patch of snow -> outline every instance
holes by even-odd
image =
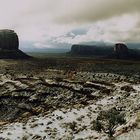
[[[2,138],[8,138],[11,140],[21,140],[25,135],[28,139],[29,140],[33,138],[33,136],[38,135],[45,138],[46,140],[51,139],[52,135],[54,135],[55,139],[63,139],[64,136],[69,135],[72,137],[73,135],[73,139],[82,138],[86,138],[92,136],[97,137],[100,135],[95,131],[91,130],[91,122],[96,118],[97,114],[95,113],[94,112],[97,106],[95,105],[91,105],[84,108],[76,109],[72,109],[64,110],[66,109],[58,110],[57,110],[45,116],[35,117],[31,117],[27,123],[13,123],[5,125],[3,130],[2,128],[0,136]],[[73,122],[76,122],[77,127],[82,127],[86,125],[86,129],[75,134],[73,134],[72,130],[64,126],[66,125],[63,124],[68,124]],[[77,119],[81,117],[81,121]],[[93,113],[92,111],[93,109]]]

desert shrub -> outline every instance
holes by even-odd
[[[63,80],[63,78],[61,77],[56,77],[55,80],[57,82],[62,82]]]
[[[75,122],[69,123],[69,125],[70,129],[74,131],[75,131],[77,126],[75,125],[78,124],[74,121]]]
[[[127,92],[129,92],[133,91],[134,92],[135,91],[133,87],[128,85],[121,87],[121,90],[123,90]]]
[[[102,90],[102,94],[103,93],[107,95],[109,95],[112,91],[113,90],[109,89],[106,88]]]
[[[92,125],[91,129],[94,130],[99,131],[97,132],[101,132],[102,128],[102,126],[99,120],[98,119],[93,121],[92,120]]]
[[[122,124],[126,122],[124,117],[126,116],[115,108],[113,108],[107,111],[101,111],[97,117],[95,125],[95,130],[99,132],[102,130],[106,133],[111,137],[112,137],[115,132],[115,130],[117,127],[117,126]]]

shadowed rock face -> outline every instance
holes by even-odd
[[[113,48],[109,47],[95,46],[84,45],[78,44],[80,45],[76,44],[74,45],[72,45],[71,49],[70,54],[75,55],[87,55],[88,57],[88,55],[103,56],[107,55],[113,52]]]
[[[69,54],[77,56],[92,56],[98,58],[120,59],[133,59],[140,60],[140,51],[138,50],[132,49],[128,49],[126,45],[122,43],[117,43],[117,44],[110,46],[94,46],[84,45],[78,44],[72,45],[71,50],[69,53]]]
[[[80,45],[73,45],[71,49],[71,53],[76,54],[92,54],[94,49],[96,46]]]
[[[115,44],[114,51],[118,59],[119,58],[127,58],[129,55],[129,51],[126,45],[121,43],[117,43],[119,44]]]
[[[9,59],[13,58],[11,59],[15,58],[13,59],[24,58],[29,58],[29,56],[24,53],[23,52],[19,50],[19,41],[18,36],[13,30],[5,29],[4,30],[0,30],[0,58],[8,59],[11,58]]]
[[[0,30],[0,49],[3,50],[18,50],[19,44],[19,42],[17,34],[12,30],[4,29],[6,30]]]

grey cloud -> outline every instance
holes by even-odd
[[[140,0],[82,0],[77,3],[77,6],[73,7],[71,4],[67,9],[63,9],[66,10],[63,14],[57,16],[55,20],[58,22],[63,23],[77,23],[90,22],[94,22],[100,20],[104,20],[108,18],[114,17],[115,16],[119,16],[123,14],[138,13],[139,15],[140,11]],[[74,0],[72,0],[71,3],[74,4]],[[68,11],[71,10],[71,12]]]
[[[73,33],[76,35],[82,35],[87,33],[88,29],[86,28],[78,28],[74,30],[72,30],[72,34]]]
[[[121,40],[122,33],[124,36],[123,40],[140,40],[140,17],[140,0],[39,0],[26,0],[22,1],[16,0],[8,1],[10,0],[0,0],[1,5],[0,6],[0,17],[1,21],[0,24],[0,28],[8,28],[15,29],[18,34],[20,39],[25,41],[42,42],[48,44],[54,44],[49,46],[55,46],[55,44],[67,43],[72,42],[91,41],[111,39],[110,40],[116,39]],[[137,23],[135,27],[133,24],[131,31],[125,32],[127,33],[121,31],[125,26],[127,24],[131,25],[130,21],[134,21]],[[47,38],[51,38],[55,35],[58,39],[53,40],[59,41],[54,43],[49,42]],[[125,22],[119,17],[126,14],[127,15],[131,15],[130,18],[126,18]],[[113,17],[118,17],[112,23],[111,21],[107,22],[106,21],[115,18]],[[89,26],[93,26],[94,30],[89,32]],[[97,26],[96,25],[97,22],[101,22],[101,25]],[[118,26],[123,21],[124,25]],[[135,21],[138,17],[139,22]],[[134,17],[133,15],[139,15]]]

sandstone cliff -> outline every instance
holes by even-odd
[[[75,55],[88,55],[103,56],[108,55],[112,53],[113,52],[113,48],[112,47],[108,47],[96,46],[82,45],[74,44],[76,45],[72,45],[71,49],[70,54]]]
[[[127,48],[127,46],[125,44],[121,43],[117,43],[117,44],[110,46],[92,46],[84,45],[78,44],[80,45],[75,44],[77,45],[72,45],[71,50],[69,53],[69,54],[77,56],[91,56],[95,57],[93,56],[99,57],[113,59],[140,59],[140,51],[138,50],[131,49]]]
[[[3,50],[18,50],[19,44],[18,36],[17,35],[13,30],[9,30],[5,29],[6,30],[0,30],[0,49]]]
[[[117,58],[128,58],[129,56],[129,50],[126,45],[121,43],[117,43],[116,45],[115,43],[114,52]]]
[[[0,58],[8,59],[11,58],[17,59],[21,58],[19,59],[25,58],[29,58],[29,56],[24,53],[23,52],[19,50],[19,41],[18,36],[13,30],[5,29],[4,30],[0,30]]]

